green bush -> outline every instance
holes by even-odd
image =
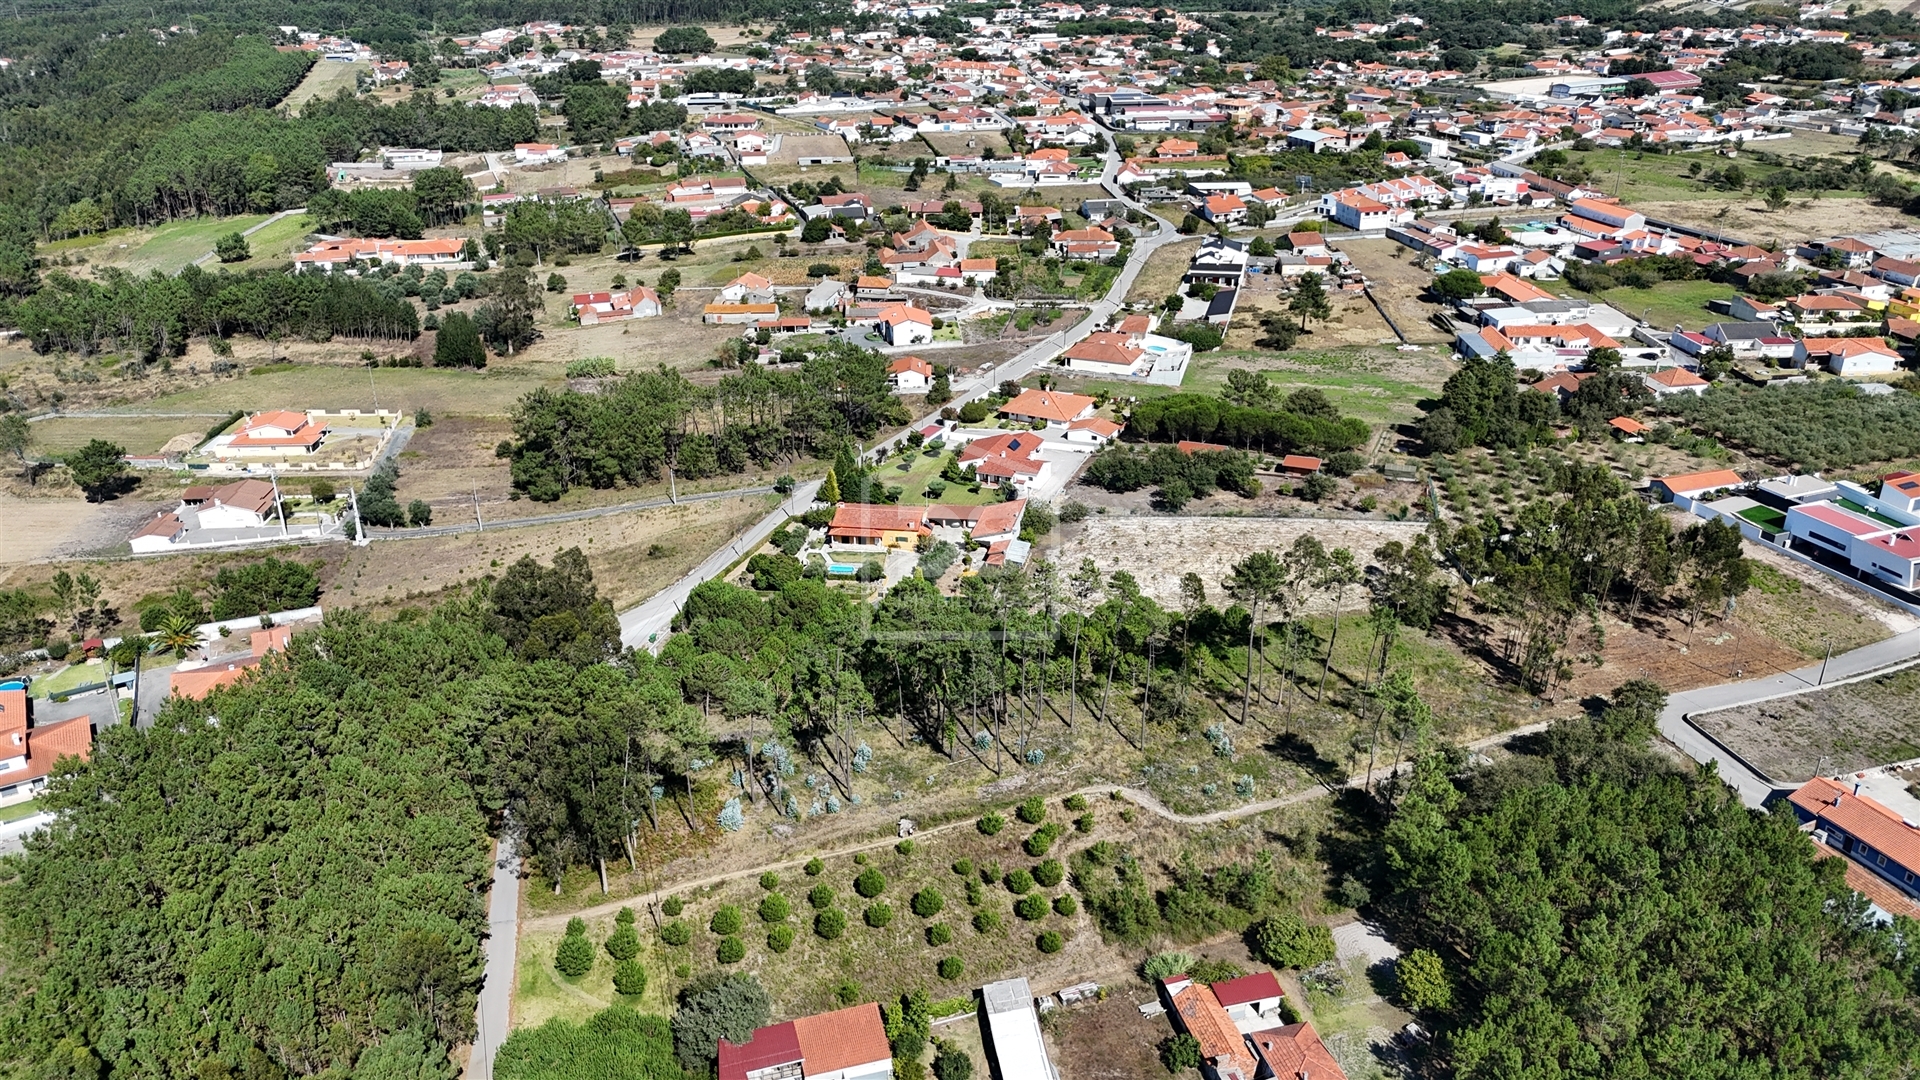
[[[825,867],[823,861],[816,857],[809,860],[804,867],[804,871],[807,876],[818,876],[823,872]]]
[[[854,883],[855,890],[862,898],[871,899],[879,896],[885,890],[887,883],[885,876],[876,868],[869,867],[858,876]]]
[[[940,960],[937,966],[937,972],[942,979],[950,981],[957,980],[964,973],[965,965],[959,956],[949,956]],[[938,1058],[936,1058],[936,1067],[938,1064]],[[936,1071],[936,1078],[940,1075]]]
[[[865,866],[869,861],[866,853],[856,853],[853,857],[853,862],[859,866]]]
[[[977,933],[984,934],[991,933],[999,928],[1001,924],[1000,916],[995,912],[985,910],[977,912],[973,917],[972,924]]]
[[[604,947],[612,958],[617,961],[626,961],[636,956],[640,950],[640,943],[632,923],[619,924],[615,931],[605,942]]]
[[[948,944],[952,941],[953,933],[950,924],[942,922],[929,925],[925,931],[925,938],[929,946],[939,947]]]
[[[616,924],[622,926],[633,926],[636,922],[636,915],[632,908],[624,906],[618,910],[616,917]]]
[[[1095,829],[1095,816],[1090,812],[1081,815],[1074,820],[1074,826],[1077,831],[1083,834],[1089,834]]]
[[[1061,863],[1055,859],[1047,859],[1036,866],[1032,872],[1033,881],[1042,887],[1051,888],[1059,885],[1064,877],[1064,869]]]
[[[911,907],[914,914],[922,918],[930,918],[940,913],[944,906],[944,896],[935,889],[928,887],[919,891],[912,896]]]
[[[831,907],[835,898],[834,890],[828,885],[822,883],[809,890],[808,901],[811,906],[817,910],[821,910]]]
[[[685,946],[690,942],[692,934],[690,927],[682,920],[671,920],[663,925],[659,931],[660,940],[667,945],[675,947]]]
[[[594,964],[594,950],[584,933],[569,932],[561,940],[556,949],[554,966],[564,975],[575,978],[586,975]]]
[[[722,906],[715,911],[710,920],[709,929],[717,935],[726,936],[736,935],[742,930],[743,918],[738,906],[729,904]]]
[[[722,939],[716,950],[716,958],[722,964],[729,964],[736,963],[745,958],[746,948],[741,939],[735,936],[729,936]]]
[[[770,923],[782,922],[789,918],[791,911],[791,904],[784,895],[779,893],[768,893],[762,900],[758,908],[758,913],[763,922]]]
[[[636,959],[621,960],[616,966],[613,981],[616,991],[623,996],[636,997],[644,993],[648,981],[645,969]]]
[[[1063,917],[1071,917],[1077,913],[1077,903],[1070,894],[1062,894],[1053,901],[1052,907],[1055,913]]]
[[[884,928],[892,921],[894,913],[891,905],[884,901],[876,901],[865,909],[864,920],[868,926],[878,929]]]
[[[1063,805],[1066,810],[1077,813],[1085,811],[1088,805],[1084,795],[1076,793],[1067,797],[1063,801]]]
[[[779,876],[771,870],[762,874],[759,879],[759,883],[761,888],[766,891],[771,892],[778,887],[780,880]]]
[[[1008,891],[1016,895],[1025,895],[1032,890],[1034,883],[1032,874],[1024,869],[1016,869],[1007,873],[1003,882]]]
[[[1064,947],[1065,939],[1059,932],[1050,930],[1042,933],[1036,938],[1036,948],[1041,952],[1047,954],[1058,953]]]
[[[989,812],[981,817],[978,822],[978,831],[987,836],[994,836],[1004,828],[1005,820],[1001,815],[995,812]]]
[[[684,903],[679,897],[675,896],[665,900],[662,905],[662,912],[670,918],[679,916],[684,908]]]
[[[896,845],[895,849],[898,854],[904,857],[912,855],[917,848],[916,842],[911,839],[902,839]]]
[[[962,877],[971,877],[974,872],[974,864],[970,859],[962,858],[955,861],[951,868],[954,873]]]
[[[937,1043],[937,1050],[933,1066],[933,1072],[936,1080],[972,1080],[973,1064],[970,1055],[954,1044],[942,1040]],[[941,961],[939,971],[943,978],[957,979],[965,969],[958,957],[950,957]],[[953,965],[953,975],[947,974],[949,962]]]
[[[1046,818],[1046,804],[1043,798],[1036,795],[1022,801],[1016,809],[1016,816],[1024,823],[1034,825],[1040,824]]]
[[[1426,949],[1414,949],[1406,954],[1394,967],[1401,997],[1409,1008],[1420,1010],[1442,1010],[1450,1007],[1453,1000],[1452,986],[1440,957],[1433,951]]]
[[[790,925],[782,924],[771,927],[768,932],[767,942],[769,950],[777,954],[784,954],[789,950],[793,943],[795,936],[794,928]]]
[[[846,928],[847,923],[845,915],[839,909],[830,907],[817,912],[814,921],[814,932],[824,940],[835,940],[842,936]]]
[[[1147,979],[1156,981],[1174,975],[1188,973],[1196,961],[1191,954],[1181,951],[1168,951],[1151,956],[1142,964],[1142,972]]]
[[[852,980],[844,980],[836,986],[834,991],[836,999],[841,1005],[851,1005],[859,1003],[864,995],[860,984]]]
[[[1180,1033],[1163,1040],[1160,1049],[1160,1059],[1164,1067],[1171,1073],[1177,1073],[1189,1069],[1198,1069],[1202,1063],[1202,1051],[1198,1040],[1192,1034]]]
[[[1226,981],[1244,976],[1248,973],[1241,967],[1230,961],[1203,957],[1196,960],[1188,967],[1187,972],[1196,981],[1209,984]]]
[[[1335,951],[1330,929],[1323,925],[1306,923],[1299,915],[1287,911],[1266,918],[1254,928],[1253,935],[1256,955],[1265,962],[1277,967],[1292,968],[1306,968],[1333,958]]]
[[[1059,835],[1060,829],[1058,825],[1049,823],[1036,830],[1023,844],[1023,849],[1029,855],[1036,858],[1045,856]]]
[[[984,899],[984,887],[976,878],[968,878],[965,884],[965,902],[972,907],[978,907]]]
[[[1046,897],[1039,893],[1029,893],[1015,902],[1014,911],[1017,916],[1026,921],[1037,921],[1045,917],[1049,909]]]

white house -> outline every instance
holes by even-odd
[[[1810,338],[1797,341],[1794,354],[1794,366],[1803,368],[1809,365],[1822,366],[1836,375],[1852,377],[1894,374],[1900,362],[1901,357],[1880,338]]]
[[[523,165],[534,165],[554,163],[565,161],[568,155],[565,147],[552,144],[536,143],[518,143],[514,149],[516,163]]]
[[[736,1045],[722,1038],[717,1043],[719,1080],[892,1080],[892,1057],[878,1005],[867,1003],[834,1012],[811,1016],[756,1029],[745,1043]]]
[[[892,346],[906,346],[930,343],[933,339],[933,318],[930,312],[904,304],[889,304],[877,314],[877,325],[883,338]]]
[[[193,508],[196,512],[200,529],[224,529],[257,528],[277,519],[273,485],[267,481],[246,479],[211,489],[190,487],[183,495],[183,508]]]
[[[888,366],[889,383],[895,391],[907,393],[924,393],[931,385],[934,375],[934,370],[931,364],[919,357],[908,355],[895,358]]]
[[[662,312],[662,304],[657,294],[651,287],[641,286],[622,291],[573,294],[570,304],[570,312],[583,327],[609,322],[660,316]]]
[[[762,275],[751,272],[742,274],[720,290],[717,298],[720,303],[735,304],[747,303],[762,304],[774,301],[774,294],[771,281]]]

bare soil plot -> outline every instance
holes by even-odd
[[[1768,211],[1759,195],[1747,194],[1711,199],[1668,201],[1635,201],[1634,206],[1649,217],[1727,234],[1761,245],[1776,241],[1786,246],[1805,239],[1832,235],[1837,231],[1864,232],[1903,226],[1912,222],[1898,207],[1883,206],[1864,198],[1797,199],[1781,212]]]
[[[1182,279],[1200,243],[1197,239],[1167,243],[1151,253],[1126,298],[1127,302],[1161,303],[1169,295],[1179,291]]]
[[[1441,311],[1440,307],[1425,300],[1424,292],[1433,275],[1414,264],[1412,251],[1391,240],[1350,240],[1341,241],[1336,245],[1368,279],[1373,295],[1389,313],[1407,340],[1417,343],[1450,343],[1450,337],[1432,324],[1431,316]]]
[[[1327,320],[1313,322],[1309,333],[1300,338],[1297,348],[1328,348],[1348,346],[1396,346],[1400,340],[1372,304],[1361,294],[1335,292],[1328,294],[1332,313]],[[1261,323],[1266,314],[1285,311],[1287,299],[1279,293],[1272,278],[1259,274],[1249,279],[1229,330],[1226,348],[1251,349],[1264,332]]]
[[[578,545],[588,556],[599,590],[619,608],[631,607],[673,581],[768,510],[776,496],[759,496],[694,503],[557,524],[428,538],[384,541],[346,551],[328,587],[332,603],[389,610],[408,603],[431,605],[442,592],[501,569],[525,554],[546,562],[558,551]]]
[[[827,133],[809,134],[782,133],[778,150],[768,156],[768,164],[778,166],[797,166],[801,158],[832,156],[847,157],[851,155],[844,138],[840,135]],[[851,169],[850,163],[844,167]]]
[[[1920,757],[1920,723],[1916,723],[1912,706],[1920,697],[1920,667],[1912,667],[1859,682],[1746,706],[1692,716],[1694,723],[1714,736],[1777,783],[1806,781],[1818,768],[1828,773],[1842,773]]]
[[[1137,1006],[1156,1000],[1154,988],[1131,976],[1113,987],[1106,1001],[1092,1002],[1054,1014],[1052,1029],[1056,1065],[1063,1075],[1082,1080],[1134,1080],[1164,1073],[1155,1049],[1171,1032],[1169,1017],[1142,1018]]]
[[[41,561],[103,551],[126,541],[127,535],[160,506],[130,497],[107,503],[88,503],[76,491],[70,498],[24,497],[0,492],[0,568],[0,582],[16,588],[25,578],[14,567]]]
[[[1004,157],[1012,153],[1011,147],[1000,132],[976,132],[930,133],[919,136],[938,156],[957,156],[980,155],[991,149],[996,155]]]
[[[1374,549],[1390,540],[1410,541],[1424,529],[1424,523],[1313,519],[1130,517],[1097,514],[1059,548],[1058,563],[1076,567],[1082,559],[1091,559],[1107,574],[1123,570],[1134,575],[1145,595],[1176,609],[1180,603],[1179,579],[1187,572],[1198,573],[1211,591],[1218,589],[1234,563],[1259,550],[1285,551],[1298,537],[1312,535],[1329,548],[1347,547],[1364,566]],[[1331,592],[1307,605],[1314,613],[1334,610]],[[1350,591],[1347,604],[1355,602]]]

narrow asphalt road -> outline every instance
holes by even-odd
[[[489,899],[488,936],[485,945],[487,974],[479,995],[477,1034],[466,1075],[477,1080],[490,1080],[494,1058],[510,1031],[511,992],[517,965],[518,912],[520,899],[518,858],[510,834],[503,837],[496,853],[495,867]]]

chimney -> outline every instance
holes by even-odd
[[[1858,797],[1861,785],[1858,781],[1854,786],[1853,794]]]

